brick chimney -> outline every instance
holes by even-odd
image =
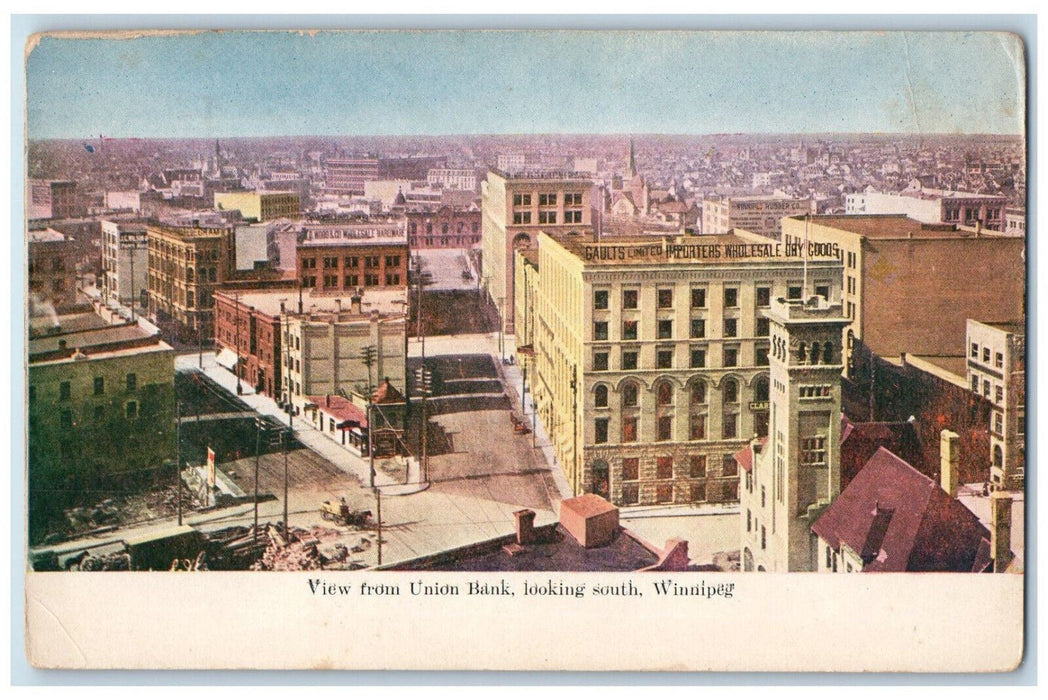
[[[534,522],[536,515],[535,511],[528,509],[524,509],[513,512],[516,519],[516,543],[522,546],[532,544],[535,540]]]
[[[358,293],[352,296],[350,300],[350,306],[351,312],[355,315],[359,315],[363,312],[361,308],[362,296]],[[340,310],[341,312],[341,305]]]
[[[1012,560],[1012,553],[1010,548],[1011,528],[1012,497],[1001,491],[996,491],[990,495],[991,515],[991,553],[994,559],[994,572],[1003,572]]]
[[[954,499],[957,495],[959,475],[959,450],[960,440],[959,435],[949,430],[942,430],[940,437],[940,480],[941,488]]]

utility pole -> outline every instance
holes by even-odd
[[[235,306],[234,310],[235,316],[235,337],[236,355],[235,374],[237,379],[236,388],[236,392],[238,396],[242,395],[242,387],[240,373],[240,353],[239,318],[240,314],[239,303],[239,292],[235,292]]]
[[[178,521],[180,527],[183,523],[183,511],[181,494],[182,490],[181,467],[180,412],[180,405],[176,398],[175,414],[176,432],[176,494]]]
[[[281,313],[285,332],[283,341],[285,346],[287,362],[284,368],[283,378],[287,385],[286,406],[288,417],[288,427],[284,434],[283,448],[284,466],[284,511],[283,516],[285,541],[287,541],[289,528],[288,519],[288,492],[289,470],[288,466],[290,443],[294,436],[293,427],[293,414],[291,398],[291,382],[288,370],[291,361],[290,346],[290,334],[288,316],[285,307],[285,300],[281,299]]]
[[[421,255],[417,254],[416,258],[417,294],[417,338],[421,343],[422,339],[422,268]]]
[[[254,519],[253,538],[256,545],[258,538],[258,511],[259,489],[259,467],[261,442],[262,416],[256,416],[256,447],[254,477]]]
[[[424,365],[416,370],[416,380],[421,396],[420,455],[420,482],[428,482],[428,437],[427,406],[426,399],[430,395],[432,387],[432,373]]]
[[[199,315],[196,318],[196,326],[198,342],[198,364],[200,369],[203,369],[202,351],[203,347],[202,342],[202,324]]]
[[[504,297],[500,296],[498,300],[499,337],[498,342],[500,358],[503,362],[505,360],[504,349],[504,329],[503,312]]]
[[[381,499],[381,492],[379,488],[374,487],[374,491],[376,499],[376,509],[377,535],[376,539],[377,545],[377,565],[382,566],[382,522]]]
[[[573,496],[579,496],[579,483],[577,445],[578,432],[577,429],[578,409],[577,404],[578,384],[577,379],[577,365],[572,364],[572,378],[570,382],[570,387],[572,391],[573,443],[573,463],[572,467],[573,481]]]

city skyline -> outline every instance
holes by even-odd
[[[555,31],[367,31],[182,33],[92,41],[44,35],[27,60],[27,134],[30,139],[111,137],[182,138],[324,135],[576,134],[862,133],[1022,135],[1024,128],[1023,48],[1017,36],[1004,33],[916,32],[878,33]],[[265,72],[258,72],[259,56],[265,56]]]

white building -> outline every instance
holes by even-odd
[[[845,197],[845,215],[905,215],[926,224],[956,224],[975,227],[979,225],[988,230],[1005,231],[1005,209],[1007,205],[1007,197],[1003,196],[950,191],[920,187],[919,183],[915,183],[902,192],[878,192],[870,190],[861,193],[849,194]]]
[[[989,471],[992,488],[1010,490],[1023,488],[1025,472],[1025,328],[1021,322],[982,322],[969,319],[967,323],[967,368],[968,382],[972,392],[991,402],[990,448],[991,462]]]
[[[148,271],[148,248],[146,227],[144,223],[117,222],[105,220],[101,222],[103,248],[103,271],[102,288],[103,300],[129,306],[133,298],[138,297],[138,304],[147,289]]]
[[[427,181],[431,186],[449,189],[475,191],[477,186],[476,172],[472,169],[434,168],[427,171]]]

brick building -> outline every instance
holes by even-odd
[[[214,291],[228,279],[235,256],[233,249],[233,228],[177,227],[149,224],[147,228],[148,254],[148,310],[150,318],[175,339],[194,343],[214,337]]]
[[[75,241],[52,228],[40,231],[29,231],[28,236],[28,293],[39,302],[47,302],[56,307],[75,305],[77,294],[76,283],[78,251]]]
[[[403,221],[357,224],[307,225],[297,244],[297,277],[303,288],[324,292],[348,294],[359,288],[405,288],[408,283],[408,244]]]
[[[447,206],[442,206],[435,211],[413,211],[406,214],[407,221],[408,243],[412,250],[436,248],[468,248],[479,245],[481,241],[481,212],[477,210],[460,209]]]

